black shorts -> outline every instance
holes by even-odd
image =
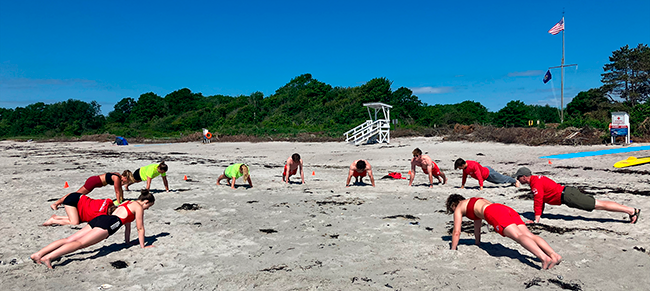
[[[578,188],[566,186],[563,191],[561,198],[561,203],[566,205],[572,208],[575,208],[591,212],[595,209],[595,198],[582,192]]]
[[[97,227],[103,229],[108,230],[109,236],[115,233],[122,225],[122,223],[119,217],[112,215],[101,215],[91,220],[91,221],[87,224],[93,228]]]
[[[64,205],[75,207],[77,207],[79,201],[82,194],[80,193],[75,192],[71,193],[66,197],[62,203]]]
[[[140,173],[139,170],[141,169],[138,169],[133,172],[134,180],[137,182],[141,182],[142,180],[141,175],[140,177]]]

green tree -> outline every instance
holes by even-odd
[[[118,123],[122,123],[127,120],[136,104],[136,102],[132,97],[124,98],[114,105],[114,110],[109,113],[107,120],[109,123],[113,122]]]
[[[636,48],[630,49],[629,45],[622,47],[618,50],[613,52],[609,58],[610,63],[603,65],[604,72],[601,81],[603,84],[602,88],[605,93],[609,94],[612,99],[621,98],[631,106],[647,101],[650,96],[650,48],[644,44],[639,44]]]
[[[519,100],[511,101],[506,104],[506,106],[497,112],[496,122],[499,126],[503,126],[507,127],[509,126],[522,127],[527,125],[529,120],[532,120],[532,116],[529,114],[530,110],[528,106]]]
[[[162,98],[154,93],[150,92],[141,95],[133,108],[129,119],[138,122],[142,123],[146,123],[154,117],[162,117],[166,115],[165,105]]]

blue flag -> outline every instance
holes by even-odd
[[[547,70],[547,71],[543,79],[543,82],[546,84],[550,79],[551,81],[552,77],[550,71],[551,70]]]

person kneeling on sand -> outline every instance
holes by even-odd
[[[145,246],[145,233],[143,217],[145,210],[152,206],[156,202],[154,197],[147,189],[141,191],[141,194],[137,201],[128,201],[122,204],[110,215],[103,215],[96,217],[80,230],[67,238],[58,240],[52,243],[30,256],[35,263],[43,264],[52,269],[51,261],[57,258],[80,249],[93,245],[107,238],[118,230],[123,225],[125,225],[125,242],[128,246],[130,240],[131,222],[135,220],[138,233],[138,241],[142,249],[153,245]]]
[[[86,180],[85,184],[74,193],[79,193],[83,195],[87,194],[94,190],[95,188],[99,188],[108,185],[113,185],[116,195],[116,202],[120,204],[123,200],[123,196],[122,185],[128,185],[129,183],[133,183],[135,179],[133,174],[129,170],[125,170],[121,175],[117,172],[113,173],[107,173],[100,175],[90,177]],[[52,210],[57,210],[58,208],[71,193],[69,193],[58,200],[50,206]]]
[[[355,178],[355,184],[359,183],[363,183],[363,177],[369,176],[371,182],[373,187],[375,187],[375,183],[371,165],[365,160],[356,160],[350,165],[349,172],[346,183],[346,187],[349,187],[351,178],[353,175]]]
[[[454,225],[453,229],[451,249],[456,251],[460,238],[463,215],[474,221],[474,226],[475,244],[480,246],[481,229],[482,219],[485,219],[489,224],[493,226],[496,232],[503,236],[509,237],[521,245],[536,256],[542,261],[542,269],[550,269],[561,261],[562,257],[554,251],[546,241],[540,237],[530,232],[516,211],[509,207],[501,204],[491,202],[483,198],[477,197],[466,199],[462,196],[457,194],[451,194],[446,201],[446,213],[449,214],[453,213]]]
[[[640,211],[641,210],[610,201],[596,200],[593,196],[585,194],[577,188],[558,184],[549,178],[541,175],[532,175],[531,170],[523,166],[512,176],[523,184],[529,184],[534,195],[534,209],[535,217],[534,222],[539,223],[544,207],[545,203],[552,205],[559,205],[563,204],[570,207],[592,212],[594,209],[599,210],[604,210],[612,212],[620,212],[629,214],[631,224],[635,224],[638,220]]]
[[[92,199],[87,196],[77,192],[74,192],[67,195],[66,196],[62,203],[64,205],[67,216],[61,216],[53,215],[46,222],[42,224],[43,226],[60,225],[77,225],[83,222],[88,222],[97,217],[103,215],[108,215],[114,211],[116,207],[111,199]]]
[[[496,184],[501,184],[510,183],[516,187],[520,187],[520,182],[510,176],[506,176],[499,173],[490,167],[485,167],[481,165],[478,162],[469,160],[466,161],[460,158],[455,161],[455,169],[460,169],[463,171],[462,178],[461,189],[464,189],[466,179],[468,175],[478,180],[480,188],[479,190],[483,190],[483,184],[484,180]]]
[[[300,170],[300,175],[302,184],[305,184],[303,166],[303,162],[299,154],[295,153],[289,158],[288,158],[285,164],[284,169],[282,176],[283,177],[283,181],[288,184],[290,176],[293,175],[297,174],[298,167]]]
[[[242,163],[238,163],[229,166],[225,169],[224,173],[219,176],[217,180],[216,184],[219,185],[222,179],[227,179],[227,183],[230,184],[232,189],[235,189],[235,182],[237,178],[241,177],[248,182],[251,188],[253,187],[252,181],[250,177],[250,173],[249,169],[247,165]]]
[[[421,167],[424,173],[428,174],[430,187],[433,187],[433,177],[435,176],[438,180],[440,184],[446,184],[447,180],[445,175],[439,168],[435,162],[427,155],[423,155],[421,149],[417,148],[412,152],[413,158],[411,161],[411,169],[410,173],[409,186],[411,186],[414,179],[416,170],[416,166]]]

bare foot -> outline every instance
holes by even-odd
[[[54,224],[54,217],[57,215],[52,215],[50,219],[49,219],[41,225],[44,226],[49,226]]]
[[[32,254],[30,257],[34,263],[41,264],[41,260],[40,262],[41,256],[37,253],[39,252]]]
[[[42,259],[42,257],[40,261],[48,267],[48,268],[53,269],[53,266],[52,268],[51,263],[49,259]]]
[[[562,257],[558,254],[556,253],[551,255],[552,262],[548,267],[549,269],[557,265],[562,261]]]
[[[58,204],[56,203],[54,203],[50,205],[51,209],[56,211],[58,208]]]
[[[545,258],[540,258],[542,261],[542,269],[546,270],[550,268],[550,266],[553,262],[552,258],[548,256],[545,256]]]

